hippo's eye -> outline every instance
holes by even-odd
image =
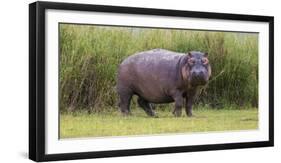
[[[195,63],[195,59],[194,58],[190,58],[188,61],[188,63],[192,65],[193,64]]]
[[[205,65],[209,63],[208,59],[207,58],[203,58],[202,61],[203,64]]]

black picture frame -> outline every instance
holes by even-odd
[[[112,157],[121,156],[144,155],[151,154],[172,153],[196,151],[218,150],[227,149],[262,147],[274,146],[274,112],[273,108],[274,98],[274,78],[273,74],[274,52],[274,18],[270,16],[244,15],[236,14],[215,13],[205,12],[184,11],[160,9],[111,6],[80,4],[66,3],[44,2],[35,2],[29,5],[29,159],[36,161],[52,161],[59,160],[82,159],[91,158]],[[116,13],[133,14],[170,16],[179,17],[205,18],[209,19],[232,20],[267,22],[269,23],[269,95],[269,141],[238,143],[203,145],[188,146],[168,147],[151,148],[147,149],[118,150],[112,151],[106,151],[75,153],[51,154],[46,154],[45,151],[46,144],[45,139],[45,103],[45,88],[45,38],[45,11],[48,9],[76,11],[87,11]]]

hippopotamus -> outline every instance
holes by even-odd
[[[140,52],[132,55],[125,59],[119,66],[117,76],[117,92],[120,98],[119,103],[120,110],[123,115],[130,115],[130,102],[133,95],[137,95],[138,97],[137,101],[140,107],[150,116],[157,117],[155,110],[153,107],[154,104],[168,103],[175,102],[175,106],[173,112],[173,114],[177,117],[181,116],[183,104],[185,108],[187,116],[192,116],[192,105],[198,88],[207,84],[211,74],[211,67],[208,58],[208,52],[193,51],[185,53],[180,53],[162,49],[154,49],[148,51]]]

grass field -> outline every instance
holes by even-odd
[[[157,110],[159,118],[150,118],[140,109],[134,109],[132,112],[132,116],[127,117],[123,117],[120,113],[116,111],[108,113],[94,114],[90,114],[84,111],[80,112],[76,112],[62,113],[60,117],[60,138],[94,137],[112,136],[133,135],[142,135],[167,133],[177,133],[200,132],[220,131],[239,130],[243,130],[258,129],[258,109],[254,108],[240,109],[232,109],[226,108],[217,110],[206,108],[199,108],[194,110],[195,117],[186,117],[185,113],[181,118],[175,118],[171,113],[171,111],[163,111]]]

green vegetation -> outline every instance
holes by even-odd
[[[197,103],[211,106],[215,108],[222,108],[229,105],[257,107],[258,103],[258,34],[223,32],[199,31],[189,30],[178,30],[164,29],[142,28],[116,27],[81,25],[60,24],[60,96],[60,110],[91,110],[94,112],[99,112],[104,111],[104,108],[112,108],[116,110],[118,99],[115,89],[116,81],[116,72],[119,64],[127,57],[137,52],[143,51],[155,48],[162,48],[180,52],[186,52],[194,50],[204,51],[209,53],[209,59],[212,66],[212,78],[208,85],[200,91]]]
[[[229,108],[217,110],[205,108],[195,109],[194,113],[196,116],[188,119],[185,115],[179,118],[175,118],[171,113],[167,107],[165,110],[158,111],[159,118],[151,118],[146,115],[143,110],[139,108],[133,110],[133,115],[128,117],[122,117],[119,112],[115,111],[107,114],[102,113],[94,114],[89,114],[83,111],[77,112],[71,112],[61,115],[60,128],[60,134],[61,138],[90,137],[116,136],[127,135],[136,135],[159,134],[180,133],[216,131],[242,130],[257,129],[258,127],[258,113],[257,109],[250,108],[244,109],[231,109]]]

